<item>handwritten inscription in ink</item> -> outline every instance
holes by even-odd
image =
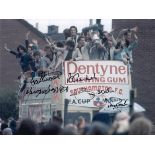
[[[95,72],[94,75],[89,77],[87,74],[85,77],[80,77],[79,73],[77,73],[73,75],[70,73],[69,72],[69,76],[67,80],[67,83],[73,83],[78,82],[89,81],[94,79],[98,79],[97,78],[95,75]]]
[[[49,93],[50,92],[55,93],[59,93],[68,92],[68,85],[67,87],[60,85],[59,87],[55,87],[51,88],[50,84],[47,88],[43,89],[39,88],[40,89],[33,89],[33,87],[30,87],[30,89],[26,90],[26,94],[30,94],[31,95],[35,94],[36,96],[37,97],[42,94],[46,94],[45,95]]]
[[[63,74],[60,72],[55,72],[55,75],[50,76],[44,75],[39,78],[40,79],[32,78],[30,81],[31,85],[33,86],[37,84],[40,84],[42,82],[52,81],[56,79],[60,79],[60,76]]]

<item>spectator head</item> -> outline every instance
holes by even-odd
[[[60,48],[63,48],[64,46],[65,45],[61,42],[57,42],[56,46]]]
[[[94,122],[90,128],[87,133],[89,135],[107,135],[108,133],[108,129],[109,129],[107,125],[103,123],[98,122]]]
[[[3,135],[12,135],[12,131],[11,128],[5,128],[2,132]]]
[[[78,133],[77,127],[75,125],[71,124],[67,124],[64,129],[63,132],[64,135],[77,135]]]
[[[51,62],[53,59],[53,54],[54,56],[53,50],[50,46],[46,45],[44,48],[44,50],[46,57],[48,57],[50,60]]]
[[[108,39],[109,37],[109,33],[107,31],[103,31],[104,36]]]
[[[2,119],[0,117],[0,132],[1,130]]]
[[[77,27],[75,26],[71,26],[69,30],[70,30],[71,37],[73,37],[77,35]]]
[[[86,42],[91,42],[92,40],[91,32],[90,31],[87,31],[83,32],[85,39]]]
[[[62,129],[58,124],[54,123],[49,123],[43,127],[40,132],[40,135],[58,135],[62,134]]]
[[[55,116],[53,116],[52,121],[52,123],[54,123],[60,126],[62,126],[63,121],[61,117]]]
[[[66,43],[66,49],[69,51],[73,51],[75,47],[75,45],[74,41],[70,40],[69,39]]]
[[[85,45],[85,37],[83,36],[79,36],[78,40],[77,41],[79,46],[82,47]]]
[[[2,132],[5,128],[9,128],[8,127],[7,123],[3,122],[1,125],[1,130]]]
[[[16,129],[17,125],[15,120],[11,120],[10,123],[9,127],[12,129],[12,133],[15,134],[16,133]]]
[[[39,51],[41,58],[43,55],[44,57],[46,53],[45,53],[43,49],[40,49]]]
[[[26,48],[22,45],[20,45],[17,47],[17,51],[22,54],[22,53],[27,52]]]
[[[115,119],[116,121],[127,120],[127,122],[130,118],[129,114],[126,112],[121,112],[117,114]]]
[[[122,38],[120,42],[121,42],[121,47],[123,47],[121,48],[126,47],[126,42],[125,38]]]
[[[53,53],[53,52],[52,48],[48,45],[47,44],[44,48],[44,51],[47,53]]]
[[[145,117],[144,114],[145,113],[139,112],[135,112],[137,113],[133,113],[130,118],[130,123],[131,123],[136,119],[141,117]]]
[[[11,121],[15,119],[12,117],[10,117],[9,116],[8,121]]]
[[[19,128],[17,130],[17,134],[20,135],[35,135],[36,133],[36,126],[34,122],[35,121],[33,121],[29,119],[24,119],[24,121],[23,119],[19,125]]]
[[[81,115],[78,119],[78,121],[77,125],[78,129],[83,128],[85,127],[86,121],[85,123],[85,118],[82,116]]]
[[[39,60],[40,58],[40,52],[34,52],[33,56],[35,60]]]
[[[129,131],[130,136],[131,135],[150,135],[152,131],[152,126],[153,128],[152,123],[149,119],[142,117],[140,117],[136,119],[131,123]]]
[[[132,36],[132,33],[130,29],[128,29],[127,32],[124,33],[124,38],[129,41],[130,41]]]
[[[65,40],[69,37],[71,36],[70,31],[70,29],[64,29],[63,33],[65,37]]]
[[[87,134],[91,127],[91,125],[85,125],[85,126],[81,131],[81,135],[87,135]]]
[[[121,41],[118,41],[115,47],[116,49],[120,49],[121,47]]]
[[[117,114],[114,121],[111,129],[110,134],[128,134],[129,126],[129,120],[130,118],[128,113],[126,112],[121,112]]]

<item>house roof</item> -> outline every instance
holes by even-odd
[[[32,31],[37,35],[43,39],[44,40],[45,40],[45,36],[44,33],[43,33],[38,30],[32,25],[25,20],[23,19],[17,19],[17,21],[24,25],[24,26],[28,28]]]
[[[24,26],[28,28],[32,31],[37,35],[43,39],[44,40],[45,40],[45,36],[51,37],[53,40],[58,41],[64,41],[65,39],[63,34],[62,33],[52,34],[54,35],[45,34],[41,32],[28,22],[26,20],[22,19],[17,19],[17,21],[24,25]]]

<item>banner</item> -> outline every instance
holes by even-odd
[[[29,105],[28,111],[29,109],[28,113],[29,111],[29,118],[30,118],[35,121],[37,122],[41,122],[42,120],[42,105],[38,104],[34,105]]]
[[[64,91],[66,91],[66,89],[62,84],[62,75],[58,74],[56,75],[48,75],[40,77],[36,77],[32,79],[33,78],[28,79],[25,90],[23,91],[22,96],[21,104],[26,104],[39,103],[41,104],[49,102],[50,103],[56,104],[60,104],[62,101],[62,94],[60,94]]]
[[[67,87],[68,85],[68,91],[65,96],[65,98],[69,99],[69,105],[89,107],[102,109],[102,111],[113,112],[128,110],[129,104],[129,87],[128,70],[127,66],[122,63],[124,62],[116,61],[80,61],[72,62],[67,61],[66,63],[65,61],[65,83]]]

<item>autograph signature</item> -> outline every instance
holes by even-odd
[[[53,72],[53,76],[42,75],[39,79],[34,79],[33,77],[30,81],[31,85],[34,86],[34,85],[39,84],[42,82],[51,81],[56,79],[60,79],[60,76],[63,74],[61,72],[57,71],[58,72]]]
[[[33,90],[33,87],[30,87],[30,89],[26,90],[26,94],[30,94],[31,95],[36,94],[36,98],[37,97],[42,94],[46,94],[45,95],[49,93],[49,92],[56,93],[68,92],[68,85],[67,87],[60,85],[62,86],[56,87],[51,88],[50,85],[45,89],[40,89],[42,88],[35,90]]]
[[[110,88],[105,89],[107,90],[98,90],[97,93],[90,91],[85,90],[87,89],[81,89],[81,90],[78,95],[80,94],[85,92],[89,94],[87,95],[89,95],[93,98],[92,99],[96,96],[99,96],[105,94],[112,93],[115,91],[111,90],[110,89]],[[69,95],[72,96],[78,96],[74,94],[73,94]]]
[[[79,77],[79,73],[77,73],[73,75],[70,73],[69,72],[69,76],[67,80],[67,83],[71,83],[75,82],[73,83],[77,82],[88,81],[95,79],[97,79],[97,77],[96,77],[94,72],[94,76],[90,77],[89,78],[87,74],[85,77]]]

